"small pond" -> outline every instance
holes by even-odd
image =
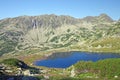
[[[66,52],[54,53],[51,55],[46,58],[48,59],[43,60],[39,60],[34,62],[35,65],[38,66],[43,66],[51,68],[66,68],[74,64],[79,61],[91,61],[95,62],[96,61],[105,59],[110,58],[120,58],[120,54],[108,53],[96,53],[82,52],[75,51],[73,52]]]

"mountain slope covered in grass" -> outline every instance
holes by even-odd
[[[80,50],[88,51],[113,52],[120,52],[120,46],[118,45],[120,42],[119,43],[120,35],[120,22],[112,20],[108,15],[104,14],[102,14],[98,16],[89,16],[82,19],[74,18],[69,16],[65,16],[63,15],[59,16],[52,14],[51,15],[31,16],[21,16],[13,18],[9,18],[0,20],[0,55],[2,55],[8,53],[16,53],[20,51],[32,49],[39,49],[39,51],[40,51],[63,48],[68,48],[72,49],[72,48]]]

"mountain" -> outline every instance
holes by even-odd
[[[52,15],[48,15],[34,16],[22,16],[14,18],[9,18],[1,20],[0,22],[1,26],[0,24],[1,27],[7,26],[5,27],[9,27],[13,28],[11,27],[18,28],[28,30],[33,28],[34,27],[51,27],[56,28],[54,27],[59,27],[64,24],[76,24],[79,20],[76,19],[72,17],[68,16],[62,16],[64,15],[58,16],[51,14]]]
[[[114,39],[119,39],[120,31],[120,22],[112,20],[108,15],[104,14],[102,14],[98,16],[89,16],[82,19],[76,18],[69,16],[62,15],[58,16],[53,14],[50,15],[30,16],[21,16],[13,18],[8,18],[0,20],[0,55],[2,55],[8,53],[17,53],[20,51],[32,49],[38,49],[41,51],[54,49],[59,48],[63,48],[68,47],[71,49],[78,48],[76,49],[87,51],[93,50],[92,51],[109,51],[109,49],[113,48],[113,44],[111,42],[112,38],[114,43]],[[119,48],[120,46],[116,45],[114,46],[115,48],[111,51],[114,52],[119,52]],[[107,43],[103,45],[101,45],[103,40],[109,39],[108,38],[111,40]],[[98,50],[97,46],[103,46]],[[112,47],[108,47],[108,45],[110,46]]]
[[[95,16],[88,16],[82,19],[88,22],[109,22],[107,23],[113,22],[113,19],[108,16],[109,15],[102,13],[104,14],[101,14],[98,16],[93,17]]]

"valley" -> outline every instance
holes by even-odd
[[[70,16],[64,15],[56,16],[58,15],[51,14],[51,15],[29,16],[21,16],[12,18],[8,18],[0,20],[0,61],[2,65],[3,63],[3,67],[7,65],[7,68],[12,68],[16,69],[12,72],[16,72],[12,75],[11,72],[9,75],[15,76],[14,75],[18,72],[14,71],[21,67],[20,66],[12,65],[12,66],[2,62],[4,62],[4,60],[13,58],[17,59],[24,62],[24,63],[28,65],[27,69],[23,69],[23,71],[30,70],[31,70],[30,66],[34,70],[38,69],[42,71],[43,72],[37,73],[37,76],[35,75],[32,77],[39,77],[44,79],[42,80],[94,80],[99,80],[103,79],[110,80],[119,80],[120,78],[119,62],[120,60],[118,59],[110,59],[102,60],[95,62],[87,62],[81,61],[65,69],[57,68],[49,68],[41,66],[35,66],[33,63],[34,61],[39,60],[45,59],[53,53],[62,52],[78,51],[85,52],[91,52],[102,53],[106,54],[109,53],[120,54],[120,20],[116,21],[111,18],[106,14],[101,14],[98,16],[88,16],[82,19],[76,18]],[[3,72],[4,75],[8,74]],[[104,66],[106,70],[104,72]],[[2,76],[2,72],[0,72],[1,74]],[[19,61],[16,62],[19,63]],[[107,64],[109,65],[104,65]],[[28,76],[30,75],[25,75]]]

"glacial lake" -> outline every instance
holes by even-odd
[[[51,68],[66,68],[78,62],[79,61],[91,61],[95,62],[96,61],[105,59],[110,58],[120,58],[120,54],[108,53],[96,53],[82,52],[74,51],[76,52],[64,52],[54,53],[51,55],[46,58],[48,59],[43,60],[39,60],[34,62],[34,65],[39,66],[43,66]]]

